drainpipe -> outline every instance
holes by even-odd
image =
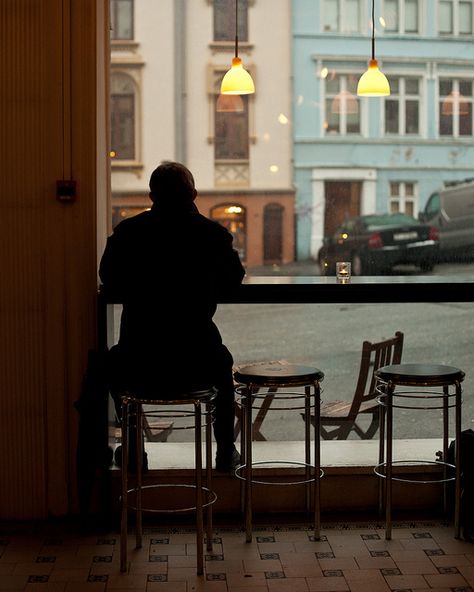
[[[187,119],[186,101],[187,97],[186,82],[186,0],[174,0],[174,66],[175,78],[174,91],[175,113],[175,159],[179,162],[186,163],[187,155],[186,127]]]

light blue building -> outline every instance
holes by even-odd
[[[331,234],[346,217],[374,212],[401,211],[417,216],[431,193],[449,182],[474,177],[473,107],[474,87],[474,0],[375,0],[375,52],[381,69],[389,79],[392,94],[385,98],[358,98],[355,93],[359,77],[366,70],[371,51],[371,0],[293,0],[294,136],[294,175],[296,190],[297,232],[297,258],[301,260],[316,256],[324,236]]]

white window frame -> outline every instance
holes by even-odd
[[[111,73],[111,81],[110,85],[112,90],[113,84],[113,77],[123,78],[123,80],[128,79],[129,84],[131,84],[133,88],[135,100],[134,101],[134,144],[135,150],[133,159],[129,159],[111,158],[111,165],[112,169],[126,169],[142,168],[143,164],[141,160],[142,154],[142,130],[141,83],[141,72],[140,68],[134,67],[126,68],[116,67],[112,64]]]
[[[358,0],[358,10],[359,16],[357,28],[350,30],[346,30],[342,28],[342,16],[345,10],[345,4],[346,0],[337,0],[338,4],[338,22],[336,30],[325,30],[324,25],[325,0],[320,1],[320,20],[322,33],[331,34],[361,34],[363,31],[363,24],[365,20],[365,4],[362,0]]]
[[[440,17],[439,2],[436,3],[437,9],[436,22],[437,26],[437,30],[438,36],[446,38],[447,37],[470,37],[474,36],[474,0],[442,0],[451,2],[452,6],[453,18],[453,28],[452,32],[444,33],[440,31],[440,23],[439,21]],[[472,16],[471,23],[471,33],[460,33],[460,29],[459,25],[460,23],[459,6],[460,2],[464,2],[466,1],[470,1],[472,6],[471,15]]]
[[[453,78],[448,76],[440,75],[437,84],[437,113],[438,119],[437,132],[439,139],[445,139],[452,138],[472,141],[474,136],[474,96],[463,97],[461,100],[471,104],[472,131],[471,135],[459,135],[459,104],[460,100],[459,89],[459,85],[460,81],[464,81],[474,83],[474,79],[468,77],[458,78]],[[453,84],[452,92],[456,94],[453,101],[453,107],[454,111],[453,116],[453,125],[452,134],[440,134],[441,112],[441,107],[442,97],[439,92],[440,82],[442,79],[451,80]]]
[[[406,207],[407,203],[411,203],[413,206],[412,214],[415,218],[418,211],[418,183],[415,181],[409,181],[389,180],[389,200],[388,198],[389,213],[392,213],[392,204],[397,203],[399,208],[396,213],[406,213]],[[406,190],[406,186],[409,184],[413,186],[413,195],[407,197]],[[398,184],[399,194],[395,196],[392,195],[392,184]]]
[[[423,0],[418,0],[417,13],[417,18],[418,30],[405,32],[405,0],[398,0],[398,25],[397,30],[393,31],[389,31],[383,28],[384,35],[418,35],[422,34],[423,24],[425,22],[424,15],[424,4]],[[385,12],[385,0],[383,6],[382,17]]]
[[[339,133],[333,133],[327,132],[325,124],[327,121],[326,103],[328,98],[335,99],[337,95],[328,94],[327,92],[326,79],[324,79],[322,85],[322,103],[323,107],[322,112],[322,132],[324,137],[336,137],[340,138],[345,137],[360,137],[365,135],[363,125],[364,121],[363,110],[363,101],[354,94],[354,99],[357,100],[359,109],[359,133],[347,133],[347,113],[344,112],[340,113],[339,128]],[[337,72],[337,76],[340,81],[339,90],[337,94],[347,92],[347,76],[356,75],[356,72],[345,71]]]
[[[393,75],[392,78],[397,78],[399,82],[399,90],[397,94],[393,94],[389,99],[385,99],[383,111],[383,121],[382,128],[385,137],[390,137],[403,136],[417,138],[423,136],[423,122],[422,118],[423,104],[423,78],[418,75]],[[385,105],[385,100],[393,100],[396,96],[399,104],[398,123],[398,132],[387,132],[386,128]],[[405,132],[406,126],[406,100],[418,99],[419,110],[418,111],[418,133],[409,134]],[[418,95],[406,94],[406,80],[409,78],[417,78],[419,85]]]

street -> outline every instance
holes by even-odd
[[[393,336],[396,331],[402,331],[405,336],[402,362],[432,362],[456,366],[465,371],[463,406],[463,429],[474,427],[473,371],[474,367],[473,324],[474,303],[444,303],[402,304],[336,304],[220,305],[215,320],[226,344],[232,352],[237,365],[263,361],[284,359],[290,362],[317,366],[325,373],[322,400],[327,401],[338,399],[352,399],[359,370],[361,348],[363,340],[376,341]],[[441,411],[418,412],[399,410],[395,415],[395,437],[435,438],[442,433]],[[261,430],[268,439],[290,440],[302,438],[303,422],[298,412],[275,412],[268,414]],[[435,268],[433,275],[464,275],[471,278],[474,268],[472,264],[442,264]],[[304,265],[293,264],[293,271],[305,275]],[[266,275],[278,275],[282,270],[267,269]],[[265,269],[258,269],[263,276]]]

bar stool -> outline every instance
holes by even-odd
[[[454,521],[455,537],[460,538],[460,447],[456,445],[454,466],[446,462],[448,450],[449,424],[449,408],[455,408],[455,434],[456,444],[460,441],[461,427],[462,383],[465,376],[464,372],[455,367],[433,364],[395,364],[382,367],[375,372],[376,382],[377,399],[381,407],[381,415],[379,449],[379,463],[374,469],[375,474],[385,480],[385,538],[391,540],[392,522],[392,481],[411,483],[444,483],[444,498],[446,507],[446,483],[455,480],[455,500]],[[416,410],[443,410],[443,460],[403,460],[393,460],[393,408]],[[393,475],[393,465],[403,463],[439,465],[443,467],[443,477],[429,480],[413,480],[406,477]],[[455,469],[455,477],[448,477],[448,468]],[[413,388],[417,390],[396,390],[399,386]],[[426,390],[438,388],[442,386],[442,390]],[[384,449],[386,443],[386,457]]]
[[[310,511],[310,484],[314,482],[314,536],[317,541],[320,537],[320,478],[322,474],[320,463],[320,383],[325,375],[318,368],[287,364],[271,363],[245,366],[234,373],[234,378],[240,386],[236,389],[242,398],[243,417],[241,436],[241,452],[242,464],[236,470],[236,476],[242,480],[244,485],[244,508],[246,531],[246,542],[252,542],[252,484],[275,485],[290,485],[304,484],[306,488],[306,509]],[[268,397],[277,401],[289,400],[294,401],[303,400],[304,406],[277,407],[273,406],[272,410],[304,410],[305,430],[305,462],[280,460],[252,462],[252,411],[257,400],[264,400]],[[253,467],[266,464],[284,464],[305,466],[305,478],[290,482],[280,483],[253,479]],[[314,409],[314,464],[311,464],[310,435],[311,425],[311,409]],[[287,391],[297,387],[304,387],[304,393]],[[260,387],[268,387],[268,393],[258,394]],[[284,389],[281,393],[276,391]]]
[[[136,513],[135,533],[136,537],[136,548],[142,548],[142,511],[157,513],[196,512],[197,575],[202,575],[204,566],[203,539],[204,530],[203,509],[207,508],[206,527],[207,550],[212,552],[212,506],[218,497],[212,489],[212,436],[211,432],[213,403],[217,393],[214,388],[188,392],[171,399],[142,399],[126,393],[122,398],[122,416],[121,427],[122,449],[122,481],[121,516],[120,571],[127,571],[128,508],[134,509]],[[192,426],[176,427],[173,429],[194,429],[195,457],[194,484],[158,483],[142,486],[143,439],[143,417],[165,417],[176,418],[193,418],[194,422]],[[175,509],[144,508],[142,504],[142,491],[160,488],[174,489],[183,488],[191,488],[195,490],[195,506]],[[136,425],[136,486],[129,489],[128,481],[129,463],[129,427]],[[166,415],[160,415],[153,411],[143,411],[143,405],[156,407],[167,406],[193,406],[193,410],[167,411]],[[205,427],[205,460],[206,478],[204,486],[202,476],[203,469],[202,456],[202,427]],[[135,506],[129,503],[129,494],[135,494]],[[204,415],[204,424],[201,422]]]

